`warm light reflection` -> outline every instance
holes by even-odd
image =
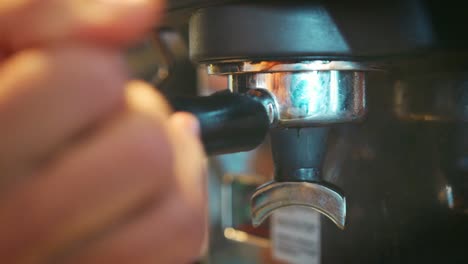
[[[452,188],[452,187],[448,185],[445,187],[446,197],[447,203],[449,208],[452,209],[454,208],[454,200]]]
[[[452,186],[448,185],[447,185],[439,192],[438,197],[439,201],[444,204],[448,204],[447,205],[450,209],[454,209],[455,207],[455,200],[452,188]]]
[[[339,99],[340,101],[339,94],[340,94],[339,87],[339,81],[338,83],[339,78],[338,71],[331,71],[330,74],[330,89],[329,100],[330,110],[335,113],[339,111],[340,103]]]
[[[233,228],[225,228],[224,231],[224,235],[227,239],[242,243],[246,243],[254,245],[261,247],[265,247],[265,248],[270,246],[270,244],[269,240],[253,236],[243,231],[240,231]]]

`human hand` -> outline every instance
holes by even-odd
[[[197,136],[198,122],[189,114],[172,114],[165,100],[154,89],[141,82],[127,82],[128,74],[120,54],[121,48],[141,37],[156,21],[163,11],[162,2],[155,0],[19,0],[0,2],[0,261],[6,263],[187,263],[199,254],[205,230],[204,155]]]

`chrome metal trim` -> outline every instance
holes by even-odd
[[[351,122],[358,121],[364,118],[366,111],[366,77],[365,72],[357,71],[309,71],[307,72],[287,72],[265,73],[256,73],[237,75],[233,75],[230,79],[230,86],[234,92],[245,93],[251,93],[252,89],[259,90],[263,89],[269,92],[270,96],[274,99],[275,104],[272,104],[272,111],[276,111],[277,124],[281,127],[299,127],[318,126],[336,123]]]
[[[344,195],[330,187],[325,186],[318,183],[300,182],[270,182],[258,188],[251,198],[252,220],[254,226],[258,226],[270,215],[277,209],[289,206],[303,206],[315,209],[322,214],[326,216],[336,224],[341,229],[345,229],[346,217],[346,199]]]
[[[262,72],[266,73],[281,72],[290,72],[313,71],[328,71],[332,70],[345,71],[383,71],[385,67],[383,64],[359,62],[347,61],[319,60],[313,60],[309,61],[294,62],[280,61],[256,61],[234,62],[227,62],[207,65],[208,73],[218,75],[227,74],[250,73],[255,73]]]

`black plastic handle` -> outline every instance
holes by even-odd
[[[252,150],[262,143],[269,129],[269,118],[265,108],[260,102],[248,95],[233,93],[227,90],[209,96],[199,97],[177,97],[169,98],[169,100],[175,110],[193,113],[199,119],[201,126],[201,138],[208,155],[212,155],[232,153]]]

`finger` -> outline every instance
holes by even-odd
[[[201,185],[195,181],[200,181],[204,182],[206,179],[203,174],[206,170],[206,160],[201,143],[199,139],[200,128],[197,119],[192,115],[188,113],[176,113],[169,119],[171,138],[174,147],[175,157],[175,165],[174,169],[179,180],[180,187],[184,189],[185,192],[189,193],[194,191],[197,192],[200,191],[195,189],[192,187]]]
[[[179,140],[175,151],[180,153],[179,161],[174,164],[179,173],[177,184],[162,204],[158,203],[136,220],[117,228],[102,238],[90,244],[75,255],[71,255],[65,263],[150,263],[189,263],[199,256],[207,230],[207,204],[204,162],[204,157],[198,141],[193,131],[197,131],[197,125],[193,117],[184,114],[174,116],[171,121],[172,135]],[[180,154],[183,149],[184,155]]]
[[[7,56],[5,52],[0,51],[0,63],[4,62],[3,61],[6,57]]]
[[[150,113],[157,116],[162,119],[167,119],[172,111],[170,106],[166,98],[153,87],[149,84],[142,81],[134,80],[127,84],[128,89],[126,89],[126,100],[128,108],[133,110]]]
[[[185,191],[189,197],[195,197],[193,207],[203,212],[204,222],[204,236],[201,244],[197,243],[193,248],[196,249],[197,257],[201,257],[206,251],[208,243],[208,192],[207,188],[208,166],[207,159],[200,139],[201,129],[200,124],[196,117],[189,113],[177,113],[172,116],[170,121],[172,128],[177,131],[172,134],[176,136],[171,138],[178,140],[179,144],[176,145],[175,151],[176,173],[178,173],[179,185],[182,189],[185,187]],[[201,183],[201,195],[194,186],[198,186]]]
[[[16,49],[59,42],[67,40],[72,41],[80,40],[95,41],[103,44],[116,45],[125,45],[134,41],[139,38],[155,25],[162,15],[164,6],[164,0],[23,0],[19,1],[1,1],[0,6],[0,46],[4,49]]]
[[[171,177],[155,178],[155,175],[169,176],[173,174],[171,163],[172,155],[169,147],[165,128],[161,127],[167,117],[167,110],[164,105],[157,107],[153,105],[165,102],[157,92],[150,92],[151,87],[139,82],[133,82],[127,91],[128,111],[103,127],[91,138],[78,145],[76,149],[67,152],[47,170],[40,175],[29,180],[27,184],[14,189],[0,201],[0,218],[5,225],[1,226],[0,251],[5,250],[1,255],[15,263],[39,260],[67,248],[104,227],[112,225],[119,217],[123,219],[144,203],[145,197],[152,197],[164,192]],[[146,101],[141,101],[142,96],[143,94]],[[1,230],[6,225],[8,230]],[[19,249],[31,249],[25,251]],[[152,108],[150,112],[149,104]]]
[[[6,256],[5,263],[36,263],[67,250],[80,241],[85,240],[131,217],[149,202],[160,199],[168,190],[173,179],[173,157],[166,132],[159,117],[145,113],[132,112],[123,114],[97,132],[91,139],[86,140],[75,149],[64,154],[62,159],[58,160],[42,173],[31,179],[26,183],[14,189],[0,201],[0,218],[3,222],[0,226],[0,255]]]
[[[0,168],[5,178],[7,172],[43,157],[60,148],[63,144],[100,120],[112,113],[118,108],[123,106],[126,71],[124,64],[117,52],[93,47],[78,46],[74,47],[42,51],[32,50],[23,52],[8,60],[0,70],[0,123],[3,127],[0,131],[0,144],[2,148],[0,155]]]
[[[189,263],[197,258],[200,253],[200,248],[203,242],[203,238],[206,231],[206,225],[203,221],[205,212],[201,209],[197,210],[188,206],[188,204],[184,197],[173,195],[166,203],[154,207],[140,218],[132,223],[115,230],[107,236],[95,242],[90,244],[76,255],[71,255],[63,263],[87,263],[91,264],[106,263],[124,264],[129,263],[149,264],[156,263]]]

